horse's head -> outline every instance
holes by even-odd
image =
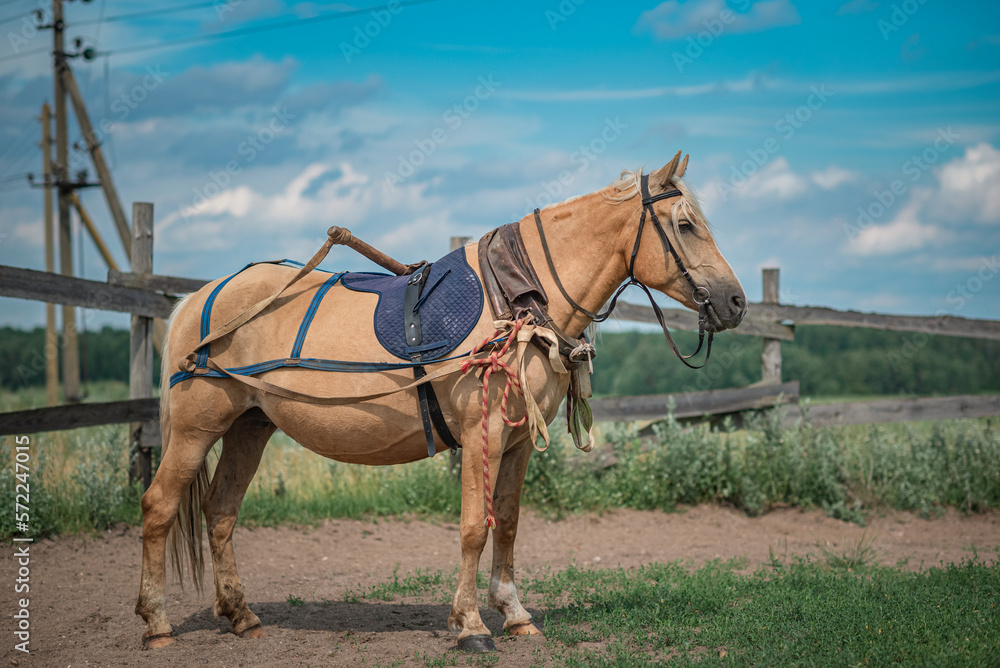
[[[708,297],[706,331],[720,331],[738,326],[747,312],[747,300],[741,284],[716,244],[708,223],[696,200],[682,180],[689,159],[678,152],[667,165],[648,174],[648,193],[642,193],[642,175],[635,176],[640,196],[648,201],[648,207],[644,204],[646,219],[634,264],[634,277],[649,287],[657,289],[691,309],[698,310],[701,303]],[[662,224],[661,233],[650,210]],[[684,267],[689,272],[690,280],[683,274]],[[676,259],[671,252],[668,244],[676,251]],[[634,246],[629,246],[628,253],[632,252]]]

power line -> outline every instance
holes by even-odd
[[[201,2],[178,6],[110,16],[103,19],[104,22],[114,22],[180,12],[209,7],[219,6],[219,0],[213,0],[208,2]],[[68,23],[71,27],[91,25],[96,23],[100,23],[102,19],[92,19],[88,20]]]
[[[29,50],[23,52],[2,57],[0,57],[0,63],[6,62],[33,55],[45,52],[51,52],[50,47],[43,47]]]
[[[0,1],[0,6],[4,6],[12,4],[15,4],[16,2],[20,2],[23,0],[3,0],[5,1]]]
[[[4,19],[0,19],[0,25],[4,24],[9,22],[18,21],[31,16],[32,12],[30,11],[25,14],[23,10],[19,14],[10,16]]]
[[[391,3],[354,10],[327,13],[300,19],[295,19],[239,29],[226,32],[195,36],[171,41],[138,45],[98,52],[97,55],[116,55],[169,48],[182,45],[255,34],[315,23],[346,18],[392,7],[402,8],[439,1],[437,0],[414,0],[405,4]]]
[[[25,172],[23,173],[9,176],[0,180],[0,184],[4,184],[21,180],[25,180],[30,173],[31,172]]]

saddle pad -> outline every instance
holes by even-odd
[[[382,347],[397,357],[409,360],[413,354],[420,353],[422,361],[431,361],[444,356],[453,350],[468,336],[480,318],[484,303],[483,291],[478,277],[466,260],[465,249],[460,247],[432,264],[420,298],[415,307],[419,313],[422,332],[422,344],[413,348],[406,344],[403,310],[405,288],[409,277],[372,273],[347,273],[341,279],[342,285],[350,290],[379,294],[379,299],[374,315],[374,329]]]

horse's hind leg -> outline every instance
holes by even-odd
[[[172,630],[165,610],[165,552],[167,537],[176,519],[183,498],[199,473],[209,450],[229,425],[223,418],[216,429],[200,428],[177,424],[172,425],[169,441],[163,444],[166,451],[150,486],[143,496],[141,502],[143,517],[142,571],[140,591],[135,610],[146,622],[146,629],[143,635],[143,645],[147,648],[162,647],[173,643]]]
[[[259,619],[247,606],[237,569],[232,542],[232,533],[245,492],[257,470],[264,449],[275,428],[259,409],[252,409],[236,420],[224,436],[222,453],[210,486],[202,504],[206,519],[213,563],[216,594],[215,615],[229,617],[234,633],[243,637],[263,637]]]
[[[520,497],[530,455],[533,449],[531,444],[526,441],[503,454],[494,499],[494,506],[497,526],[493,533],[493,562],[488,601],[489,606],[505,616],[504,629],[510,635],[536,635],[542,633],[532,621],[532,617],[523,607],[518,598],[513,576],[513,551],[519,520]]]

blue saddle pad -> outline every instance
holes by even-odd
[[[419,311],[423,342],[417,347],[408,346],[405,339],[403,309],[405,287],[409,277],[372,273],[346,273],[341,279],[342,285],[351,290],[379,294],[379,299],[374,315],[374,329],[379,340],[385,349],[397,357],[410,360],[412,354],[420,352],[423,361],[434,360],[444,356],[456,348],[470,333],[480,318],[484,303],[483,291],[478,277],[466,260],[465,249],[460,247],[432,264],[420,298],[414,309]]]

